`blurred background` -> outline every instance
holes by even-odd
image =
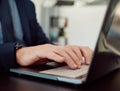
[[[56,44],[61,45],[77,45],[88,46],[93,49],[95,48],[95,45],[103,22],[106,11],[108,6],[109,0],[33,0],[31,1],[35,4],[37,17],[39,23],[42,27],[47,36],[50,40]]]

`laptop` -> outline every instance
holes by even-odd
[[[53,62],[49,62],[45,65],[39,66],[21,67],[17,68],[12,68],[11,67],[10,72],[22,75],[30,76],[35,77],[47,79],[57,81],[73,84],[80,85],[80,84],[91,83],[110,73],[115,70],[120,68],[120,0],[110,0],[110,1],[106,15],[100,33],[98,37],[98,42],[97,40],[96,46],[93,57],[92,57],[90,65],[82,65],[80,69],[75,70],[71,70],[69,67],[64,64],[60,64]]]

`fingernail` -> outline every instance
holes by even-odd
[[[81,65],[78,65],[78,69],[82,68],[81,67]]]
[[[77,65],[77,66],[81,66],[81,62],[80,61]]]
[[[88,66],[90,63],[88,60],[87,62]]]
[[[74,66],[73,64],[74,68],[77,68],[77,65],[74,64]]]
[[[85,61],[81,60],[81,63],[84,64],[84,62]]]

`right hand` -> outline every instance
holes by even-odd
[[[30,47],[25,47],[18,50],[17,49],[16,55],[17,63],[22,66],[27,66],[37,63],[37,62],[42,63],[46,63],[45,59],[53,60],[60,63],[64,62],[67,63],[68,66],[73,69],[80,68],[81,65],[83,61],[83,56],[85,59],[85,63],[88,64],[90,63],[90,60],[92,55],[92,51],[91,49],[87,47],[75,46],[57,46],[49,44],[44,44],[46,45],[41,45]]]

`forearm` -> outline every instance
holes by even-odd
[[[3,69],[4,70],[8,70],[12,67],[15,67],[17,65],[16,62],[16,56],[15,43],[4,43],[6,44],[1,44],[0,47],[0,70]]]

